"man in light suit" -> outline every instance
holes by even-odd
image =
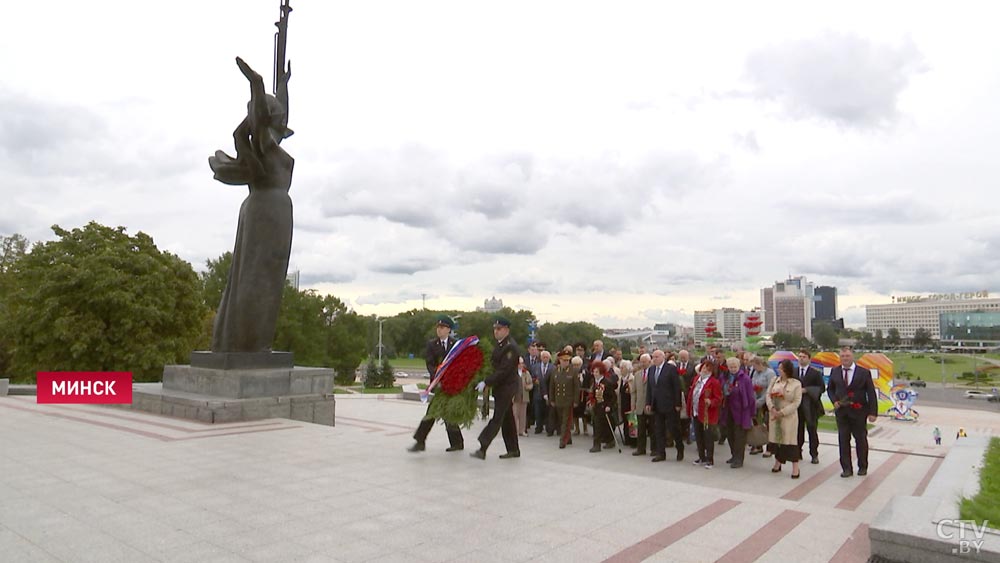
[[[800,458],[804,459],[801,451],[805,443],[806,434],[808,431],[809,445],[809,452],[812,464],[819,464],[818,447],[819,443],[818,428],[818,419],[825,414],[821,399],[825,387],[822,373],[815,368],[811,367],[811,356],[807,350],[803,349],[798,352],[798,377],[802,385],[803,392],[798,414],[798,444],[800,452]]]
[[[853,437],[856,446],[859,476],[867,475],[868,465],[868,446],[866,421],[874,423],[877,418],[877,393],[869,370],[855,364],[853,351],[848,347],[843,347],[840,352],[841,365],[832,369],[827,389],[827,393],[834,406],[839,437],[840,459],[842,470],[841,477],[845,478],[853,476],[851,457],[851,438]]]
[[[681,383],[676,366],[665,361],[665,353],[661,350],[655,350],[652,356],[652,364],[647,370],[646,414],[652,415],[654,430],[654,441],[653,446],[655,454],[652,462],[665,461],[666,442],[668,434],[672,437],[677,451],[677,461],[683,461],[684,441],[680,435]]]

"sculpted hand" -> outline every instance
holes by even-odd
[[[255,71],[241,58],[237,56],[236,61],[238,66],[244,75],[247,79],[254,83],[258,82],[263,83],[262,77]]]
[[[484,381],[480,381],[476,386],[477,393],[478,392],[482,392],[485,388],[486,385]]]

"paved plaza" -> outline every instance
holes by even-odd
[[[37,405],[33,396],[0,397],[0,559],[7,561],[344,561],[665,561],[680,562],[743,561],[865,561],[870,553],[866,526],[893,495],[920,495],[939,466],[960,425],[972,435],[1000,434],[1000,419],[995,413],[924,407],[920,423],[880,420],[872,439],[870,475],[841,480],[834,433],[821,433],[820,465],[802,464],[802,479],[789,479],[789,467],[779,474],[770,473],[771,461],[748,455],[746,467],[735,471],[720,463],[711,471],[691,465],[693,446],[684,462],[656,463],[611,449],[592,455],[586,436],[560,451],[556,439],[535,434],[521,440],[521,459],[498,460],[504,445],[498,437],[484,462],[468,457],[482,423],[465,432],[467,451],[447,454],[444,428],[434,428],[422,454],[405,452],[425,406],[390,396],[338,396],[336,428],[280,419],[215,426],[97,406]],[[935,424],[941,428],[945,445],[935,448],[930,434]],[[729,456],[725,446],[716,450],[719,462]]]

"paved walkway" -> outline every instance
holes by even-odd
[[[338,397],[336,428],[279,420],[213,426],[103,407],[36,405],[33,397],[0,397],[0,559],[12,561],[570,561],[864,561],[868,555],[867,524],[893,495],[921,494],[961,424],[971,433],[1000,433],[1000,418],[993,414],[924,407],[920,423],[881,421],[872,442],[870,475],[841,480],[834,435],[822,433],[821,465],[802,464],[802,479],[790,480],[788,469],[776,475],[769,472],[771,462],[752,455],[743,470],[698,468],[686,461],[657,463],[612,450],[592,455],[583,439],[560,451],[555,438],[534,435],[521,439],[522,459],[497,460],[504,446],[498,437],[484,462],[462,453],[444,453],[448,441],[442,427],[435,428],[422,455],[404,452],[424,409],[420,403],[360,395]],[[941,427],[946,446],[933,447],[930,432],[935,424]],[[471,447],[482,422],[464,433]]]

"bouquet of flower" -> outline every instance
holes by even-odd
[[[839,399],[839,408],[849,408],[853,410],[858,410],[862,408],[861,404],[855,400],[853,391],[848,391],[845,397]]]
[[[441,392],[435,393],[425,418],[435,418],[464,427],[469,427],[475,418],[478,395],[475,390],[475,384],[485,378],[483,371],[483,363],[484,354],[479,345],[479,337],[471,336],[458,342],[448,353],[438,368],[434,377],[424,393],[429,393],[439,386]]]

